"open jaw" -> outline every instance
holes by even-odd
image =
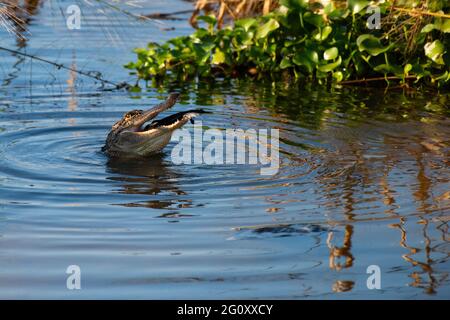
[[[194,109],[196,110],[191,110],[180,112],[174,114],[158,120],[155,120],[148,124],[142,126],[139,131],[144,132],[150,130],[159,128],[164,129],[174,130],[181,127],[189,121],[193,124],[195,117],[202,113],[207,113],[201,109]]]
[[[160,104],[146,111],[138,110],[133,110],[124,115],[122,119],[115,123],[107,137],[105,144],[102,150],[107,152],[111,156],[127,154],[134,155],[147,155],[160,150],[169,143],[173,132],[177,129],[180,128],[189,121],[193,123],[193,118],[199,114],[207,112],[200,109],[190,110],[176,113],[160,119],[154,120],[159,114],[173,106],[177,102],[178,94],[170,94],[167,100]]]
[[[141,122],[127,129],[126,131],[134,133],[146,133],[152,131],[156,129],[161,131],[168,130],[172,131],[176,129],[181,127],[189,121],[194,125],[194,118],[202,113],[207,113],[201,109],[195,109],[176,113],[158,120],[154,120],[150,122],[146,121],[141,124]]]
[[[171,93],[167,99],[162,103],[144,112],[139,116],[137,118],[132,126],[130,131],[141,132],[146,131],[147,126],[146,123],[153,119],[157,116],[162,112],[169,109],[177,102],[179,95],[178,93]]]
[[[206,113],[202,110],[190,110],[188,111],[180,112],[166,117],[159,120],[155,120],[148,124],[145,123],[134,131],[123,132],[119,140],[118,151],[124,152],[133,155],[133,154],[143,156],[156,152],[162,149],[170,142],[172,134],[176,129],[180,128],[189,121],[192,122],[194,117],[201,113]]]

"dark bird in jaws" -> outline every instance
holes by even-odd
[[[164,148],[170,141],[173,132],[188,122],[194,123],[192,119],[202,113],[207,113],[200,109],[191,110],[180,112],[158,120],[149,121],[153,119],[162,112],[172,107],[177,101],[179,94],[175,93],[171,93],[166,101],[146,111],[140,110],[133,110],[126,113],[123,118],[114,124],[106,139],[105,146],[101,149],[107,154],[114,157],[129,156],[139,157],[146,156],[156,153]]]

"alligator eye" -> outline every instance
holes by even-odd
[[[136,116],[140,115],[144,112],[141,110],[134,110],[127,112],[124,116],[124,118],[132,118]]]

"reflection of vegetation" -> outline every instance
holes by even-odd
[[[353,233],[353,225],[345,225],[345,233],[342,247],[333,246],[331,242],[333,237],[333,232],[328,233],[327,245],[330,250],[329,265],[330,269],[340,270],[343,268],[349,268],[353,266],[354,257],[351,252],[351,248],[352,244],[351,241]],[[344,257],[344,263],[337,261],[340,257]]]
[[[406,218],[400,218],[400,222],[397,224],[391,224],[390,227],[399,229],[401,234],[400,245],[404,248],[410,251],[402,256],[402,258],[414,267],[419,267],[420,271],[412,271],[409,276],[413,281],[409,284],[414,287],[423,288],[425,293],[430,294],[435,294],[438,287],[447,280],[448,274],[436,271],[434,266],[436,266],[447,261],[448,256],[440,259],[432,258],[431,254],[438,251],[439,245],[432,246],[432,240],[428,234],[429,221],[425,218],[419,221],[423,226],[422,233],[424,241],[422,241],[424,245],[424,249],[413,247],[407,244],[407,231],[404,226],[406,222]],[[414,256],[419,254],[422,250],[424,254],[424,261],[420,261],[420,258],[415,258]],[[448,231],[444,231],[445,234]],[[444,239],[443,239],[445,241],[449,241]]]
[[[236,20],[233,27],[216,30],[217,20],[213,15],[196,18],[207,23],[207,28],[198,28],[191,36],[177,37],[163,44],[150,43],[147,48],[135,49],[138,56],[137,62],[128,64],[128,68],[136,70],[138,77],[142,79],[165,76],[169,74],[183,79],[224,75],[234,76],[248,74],[261,77],[269,75],[275,78],[305,78],[323,83],[332,81],[341,82],[368,77],[375,79],[400,79],[404,84],[411,79],[426,79],[426,83],[442,85],[450,81],[450,52],[446,51],[450,44],[447,34],[450,30],[450,18],[443,12],[449,8],[447,1],[427,1],[422,4],[419,11],[406,8],[393,9],[391,0],[378,4],[383,16],[380,30],[367,28],[368,16],[365,9],[370,5],[369,1],[349,1],[349,7],[338,8],[331,2],[319,12],[305,0],[283,0],[279,9],[261,17]]]
[[[364,120],[368,117],[384,121],[406,121],[411,119],[420,120],[429,113],[450,115],[450,111],[447,106],[449,102],[449,96],[445,94],[433,95],[418,91],[405,94],[400,93],[384,94],[383,90],[367,90],[359,88],[347,87],[340,89],[328,89],[310,84],[298,85],[288,85],[282,82],[273,82],[267,79],[259,81],[247,81],[243,79],[227,79],[216,81],[203,81],[195,82],[173,81],[167,77],[159,81],[153,79],[151,85],[162,93],[176,90],[181,93],[181,101],[187,102],[190,96],[193,100],[188,102],[199,106],[218,105],[225,105],[233,103],[233,96],[243,97],[243,106],[247,111],[252,110],[267,109],[273,117],[281,118],[285,117],[311,129],[317,129],[330,117],[330,113],[341,113],[354,120]],[[190,94],[195,91],[195,95]]]

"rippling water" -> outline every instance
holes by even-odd
[[[102,90],[100,83],[67,71],[5,52],[0,53],[0,298],[390,298],[450,298],[448,224],[450,213],[450,174],[449,170],[450,118],[448,94],[357,88],[330,89],[308,85],[230,80],[194,84],[174,82],[151,86],[139,93]],[[204,128],[280,129],[280,170],[275,176],[261,176],[257,165],[174,165],[169,154],[174,142],[161,155],[141,160],[109,160],[100,150],[109,128],[124,112],[136,108],[145,109],[163,100],[170,91],[181,91],[181,101],[171,112],[200,107],[211,112],[201,117]],[[160,41],[190,31],[185,18],[161,23],[139,21],[99,4],[81,3],[84,18],[81,30],[67,31],[60,13],[71,1],[43,2],[36,7],[28,24],[27,40],[16,38],[0,29],[1,46],[17,49],[84,70],[101,71],[104,77],[116,82],[133,80],[121,66],[134,58],[131,49],[152,41]],[[126,8],[133,13],[169,12],[192,8],[190,3],[173,0],[140,4],[141,8]],[[66,268],[70,265],[79,265],[82,273],[82,290],[66,290]],[[369,265],[378,265],[381,270],[382,290],[369,290],[366,285]]]

